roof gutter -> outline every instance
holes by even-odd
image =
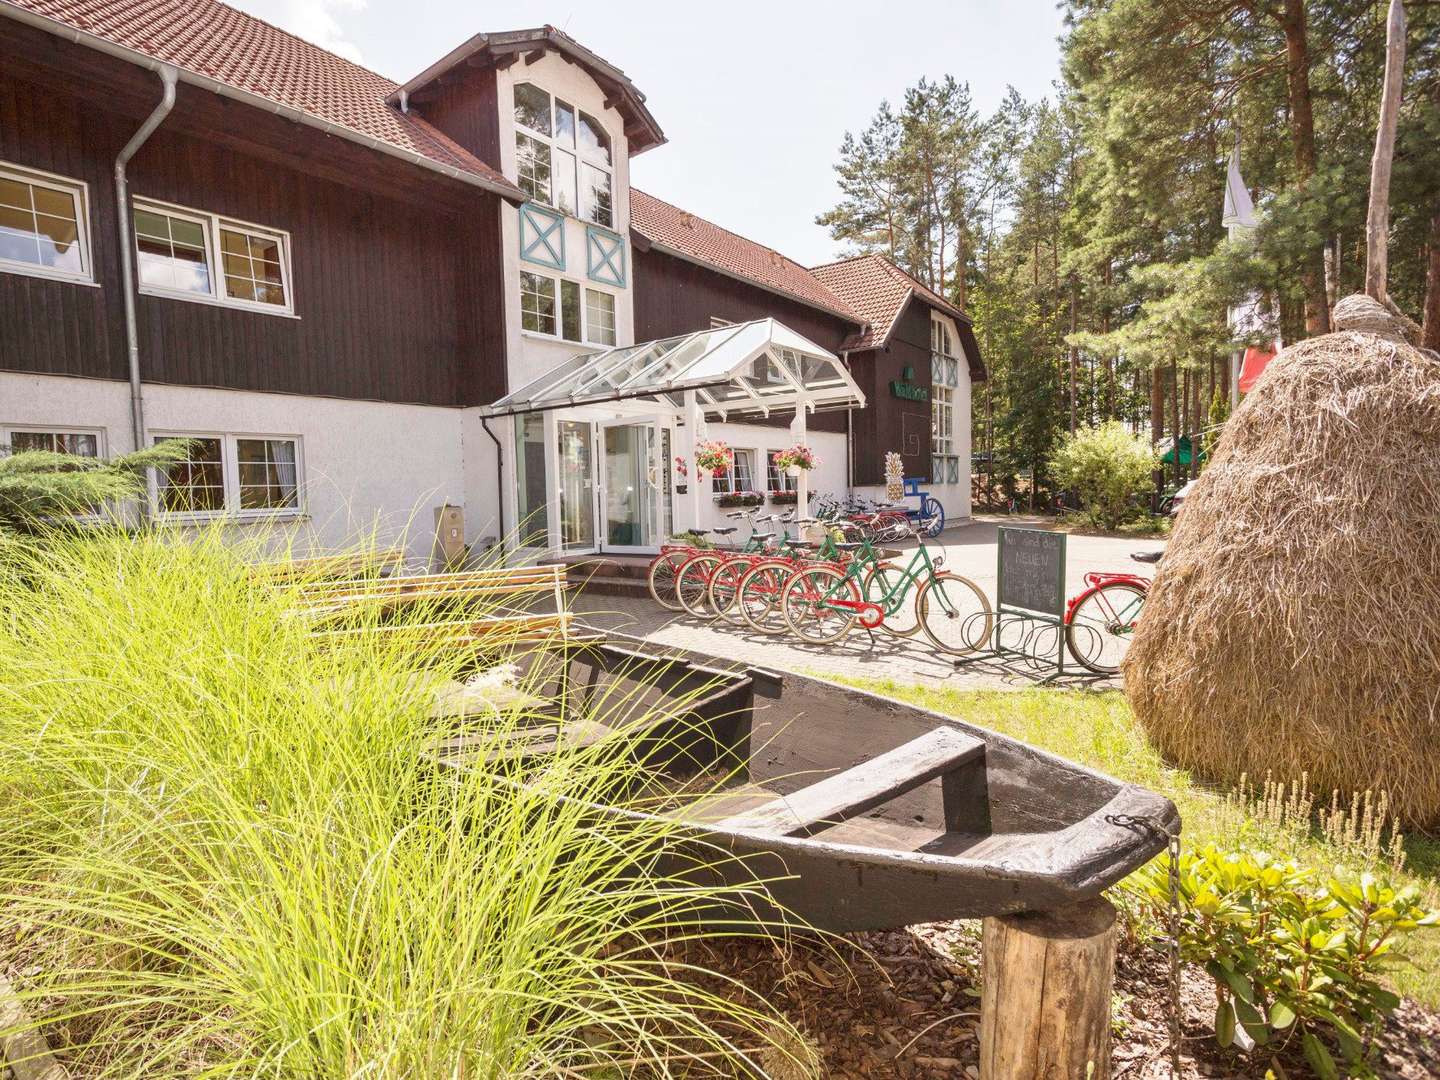
[[[127,171],[128,163],[172,111],[175,100],[178,72],[172,65],[161,65],[157,70],[163,87],[161,100],[119,153],[114,164],[114,178],[120,248],[124,317],[131,402],[131,418],[134,449],[138,451],[145,447],[145,423],[135,295],[135,276],[132,246]],[[139,511],[142,522],[149,514],[148,498],[139,501]]]
[[[167,64],[147,54],[8,3],[0,2],[0,14],[54,35],[155,72],[167,67],[177,72],[179,81],[282,117],[439,174],[512,200],[524,198],[522,192],[508,184],[501,184],[476,174],[450,166],[309,113],[181,67]]]

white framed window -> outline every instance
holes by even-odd
[[[299,436],[249,434],[174,432],[154,433],[153,440],[157,443],[170,439],[185,439],[190,442],[187,459],[165,470],[155,470],[155,505],[164,516],[199,519],[229,515],[252,518],[294,516],[303,512],[302,497],[303,458]]]
[[[221,304],[274,314],[294,315],[289,233],[216,215],[138,198],[132,208],[140,292],[149,294]]]
[[[7,425],[0,429],[0,444],[8,445],[12,453],[39,450],[99,459],[105,453],[104,429],[44,426]]]
[[[514,119],[516,126],[517,185],[532,199],[603,227],[614,228],[612,148],[610,137],[598,119],[531,83],[524,82],[514,85]]]
[[[616,326],[615,295],[586,287],[585,292],[585,304],[586,340],[595,344],[612,345],[617,344]]]
[[[616,299],[614,294],[584,286],[573,280],[530,271],[520,271],[521,325],[525,332],[574,342],[613,345],[617,343],[616,316]]]
[[[716,496],[747,491],[759,491],[754,482],[754,463],[757,451],[750,449],[733,449],[734,461],[732,467],[722,474],[711,474],[712,494]]]
[[[798,491],[798,477],[789,475],[788,471],[778,467],[774,459],[780,450],[767,451],[767,489],[772,492],[791,492]]]
[[[959,384],[959,366],[954,350],[953,339],[948,324],[937,317],[931,321],[932,415],[932,429],[931,452],[935,460],[932,464],[932,482],[944,482],[944,476],[948,471],[947,458],[956,452],[954,419],[956,390]]]
[[[74,282],[94,283],[88,228],[88,186],[83,182],[0,162],[0,271],[10,272]]]

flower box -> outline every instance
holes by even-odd
[[[769,491],[768,496],[770,503],[777,505],[795,505],[798,501],[798,492],[792,491]]]
[[[718,505],[723,508],[751,507],[760,505],[764,500],[760,493],[751,491],[742,491],[720,494],[717,499]]]

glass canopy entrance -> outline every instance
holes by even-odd
[[[811,411],[864,407],[865,398],[837,357],[775,320],[763,319],[574,357],[480,411],[482,415],[493,418],[577,406],[645,398],[680,413],[687,409],[687,392],[692,392],[706,417],[732,421],[802,408]]]
[[[573,357],[479,412],[485,418],[514,417],[516,438],[515,473],[511,478],[523,546],[547,547],[554,551],[653,552],[673,530],[698,526],[709,485],[696,482],[679,491],[671,477],[672,454],[693,462],[696,444],[705,438],[706,421],[735,423],[791,413],[790,434],[804,443],[808,413],[863,407],[865,398],[839,358],[771,318]],[[808,487],[804,473],[798,479],[797,501],[800,517],[807,511]]]

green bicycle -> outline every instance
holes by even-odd
[[[800,639],[817,645],[839,641],[858,624],[868,631],[879,627],[899,636],[910,636],[920,629],[937,649],[951,655],[965,655],[983,648],[991,636],[994,615],[986,595],[972,580],[938,568],[917,528],[910,528],[918,546],[904,567],[874,559],[873,549],[868,557],[857,557],[842,566],[831,564],[805,567],[790,575],[780,591],[780,605],[786,624]],[[841,544],[842,549],[860,548],[862,544]],[[905,608],[915,586],[910,611]]]

